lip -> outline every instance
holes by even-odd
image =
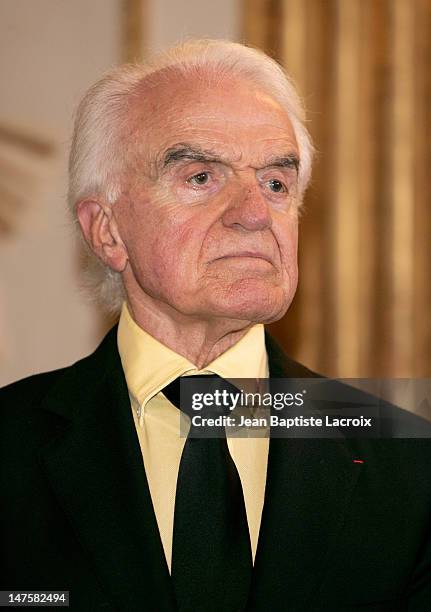
[[[228,258],[251,258],[262,259],[272,264],[273,263],[272,258],[265,254],[260,252],[246,251],[240,251],[242,252],[237,252],[224,255],[215,259],[215,261]]]

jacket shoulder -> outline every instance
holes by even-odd
[[[270,376],[272,378],[321,378],[321,375],[311,370],[304,365],[296,361],[289,357],[271,334],[265,329],[265,343],[268,356],[268,360]]]
[[[74,363],[65,367],[46,372],[35,374],[12,383],[0,389],[0,406],[2,409],[13,404],[27,405],[40,403],[47,394],[63,379],[69,383],[76,384],[85,384],[82,378],[83,372],[92,372],[97,377],[96,371],[98,364],[103,364],[103,367],[112,367],[117,364],[115,360],[116,350],[116,338],[117,326],[114,326],[107,334],[95,351],[89,355],[85,356]]]
[[[49,390],[56,382],[71,366],[62,368],[47,372],[35,374],[9,384],[0,389],[0,407],[3,409],[12,403],[29,404],[42,400]]]
[[[25,457],[30,457],[34,451],[41,444],[49,440],[50,436],[55,433],[58,420],[48,413],[41,409],[44,399],[51,391],[69,368],[64,368],[56,370],[33,375],[10,384],[0,390],[0,445],[2,449],[1,460],[4,469],[14,469],[17,464],[23,461]]]
[[[8,461],[13,464],[17,457],[30,456],[33,451],[68,426],[74,410],[80,411],[88,394],[92,393],[101,377],[109,375],[113,368],[118,366],[116,355],[116,330],[112,329],[94,352],[69,366],[51,371],[33,375],[12,383],[0,389],[0,444]]]

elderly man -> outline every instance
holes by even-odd
[[[298,213],[310,173],[312,150],[299,97],[280,67],[264,54],[237,44],[220,41],[191,41],[139,66],[121,66],[90,88],[78,111],[70,163],[70,206],[93,257],[91,275],[100,299],[113,311],[122,311],[119,322],[93,354],[70,367],[23,380],[2,390],[3,475],[2,589],[69,591],[72,610],[226,611],[309,610],[431,610],[431,507],[430,446],[426,440],[282,440],[263,437],[193,440],[179,434],[178,377],[214,374],[223,378],[310,377],[313,373],[287,358],[264,332],[263,324],[282,318],[293,299],[297,284]]]

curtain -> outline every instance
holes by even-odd
[[[336,377],[425,377],[431,375],[431,328],[429,315],[431,298],[431,220],[429,195],[431,151],[430,109],[431,91],[430,51],[431,43],[431,1],[425,0],[243,0],[244,41],[267,52],[282,64],[297,84],[308,110],[309,128],[318,151],[311,185],[306,197],[300,223],[300,285],[294,302],[285,318],[270,328],[291,355],[317,371]]]

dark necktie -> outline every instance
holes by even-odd
[[[238,612],[245,609],[252,574],[252,555],[243,492],[238,472],[229,452],[223,426],[223,438],[199,438],[190,436],[192,428],[186,441],[180,462],[175,503],[172,560],[172,577],[180,612]],[[179,408],[180,382],[179,377],[162,391],[172,403]],[[213,377],[205,377],[210,381]]]

